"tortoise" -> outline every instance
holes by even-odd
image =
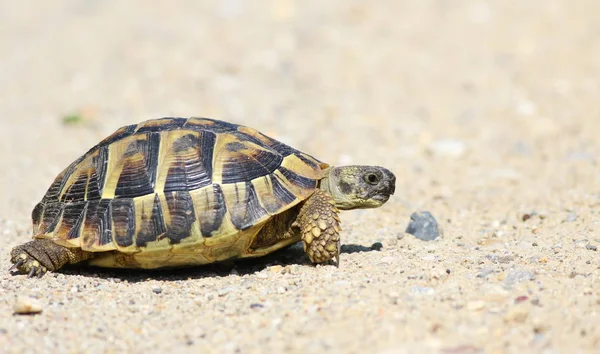
[[[246,126],[208,118],[167,118],[150,120],[118,129],[65,168],[56,178],[32,212],[33,240],[13,248],[11,252],[11,270],[40,277],[47,271],[56,271],[65,265],[83,262],[94,266],[120,268],[144,268],[185,267],[241,258],[262,256],[291,244],[301,241],[311,262],[339,265],[340,241],[340,225],[339,210],[381,207],[395,191],[395,175],[384,167],[358,165],[334,167]]]

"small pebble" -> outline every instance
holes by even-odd
[[[270,272],[277,273],[281,273],[283,269],[284,268],[280,265],[274,265],[268,268]]]
[[[566,217],[564,220],[566,222],[572,222],[576,221],[578,217],[576,213],[572,212],[570,212]]]
[[[413,286],[414,287],[410,288],[410,292],[414,294],[425,295],[434,295],[435,293],[435,289],[429,287]]]
[[[487,268],[483,268],[477,275],[477,277],[481,278],[485,278],[487,277],[494,272],[494,269],[490,267],[485,267]]]
[[[515,303],[520,303],[525,301],[529,299],[528,296],[522,295],[523,296],[519,296],[515,299]]]
[[[576,247],[585,248],[587,248],[587,246],[589,243],[590,242],[586,239],[580,239],[578,240],[573,240]]]
[[[153,289],[152,287],[152,291],[156,294],[158,294],[162,293],[162,288],[158,287],[154,287]]]
[[[437,222],[431,213],[427,211],[423,211],[419,212],[416,212],[411,215],[411,220],[405,232],[408,233],[423,241],[429,241],[434,240],[440,236],[440,230]]]
[[[256,274],[256,277],[260,279],[267,279],[268,277],[268,275],[267,274],[263,272],[260,272]]]
[[[587,244],[586,247],[587,250],[596,251],[597,251],[597,246],[591,244]]]
[[[498,262],[503,264],[510,263],[515,260],[513,256],[500,256],[502,257],[498,257]]]
[[[466,308],[471,311],[479,311],[485,308],[486,304],[486,302],[482,300],[478,300],[476,301],[472,301],[467,304]]]
[[[27,297],[19,297],[16,302],[13,309],[15,314],[38,314],[42,312],[42,307],[41,303],[37,300],[33,298]]]
[[[235,291],[235,290],[239,289],[239,286],[229,286],[222,288],[217,291],[217,296],[222,297],[230,293]]]
[[[511,285],[524,281],[530,281],[535,279],[534,275],[531,271],[522,269],[512,269],[504,279],[505,286],[506,285]]]
[[[252,303],[251,305],[250,303],[250,308],[253,309],[265,308],[264,307],[264,305],[259,303]]]

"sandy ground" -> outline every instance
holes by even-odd
[[[599,280],[600,176],[598,169],[600,118],[600,3],[594,0],[484,1],[315,1],[125,2],[56,0],[51,2],[0,2],[0,11],[0,259],[0,353],[186,352],[253,353],[285,352],[376,353],[431,352],[435,353],[600,352],[600,285]],[[343,251],[340,268],[310,265],[298,246],[252,263],[169,272],[116,271],[76,267],[35,280],[8,273],[10,248],[30,238],[30,212],[61,169],[119,126],[164,116],[209,116],[249,125],[333,164],[359,163],[385,165],[398,175],[396,194],[382,209],[343,213]],[[428,209],[444,227],[444,237],[426,243],[404,233],[412,212]],[[34,316],[12,315],[18,294],[38,299],[44,311]],[[81,122],[64,124],[65,115],[81,115]]]

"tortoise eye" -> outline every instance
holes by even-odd
[[[366,174],[364,178],[366,182],[372,185],[374,185],[378,184],[380,180],[379,176],[373,173],[368,173],[370,174]]]

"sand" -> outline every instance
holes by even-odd
[[[4,2],[0,4],[0,235],[0,353],[204,352],[227,353],[416,353],[556,353],[599,352],[600,344],[599,224],[600,176],[598,169],[600,118],[600,2],[588,1],[327,1],[116,2],[58,0],[51,2]],[[340,267],[311,265],[298,245],[260,260],[232,265],[163,272],[120,271],[74,267],[36,279],[8,273],[10,249],[31,238],[30,213],[55,177],[65,166],[119,126],[165,116],[207,116],[249,125],[332,164],[375,164],[389,167],[397,176],[396,194],[383,208],[342,213],[344,247]],[[427,243],[404,233],[412,212],[429,210],[443,229],[443,237]],[[37,315],[13,315],[14,305],[21,300],[42,308]]]

